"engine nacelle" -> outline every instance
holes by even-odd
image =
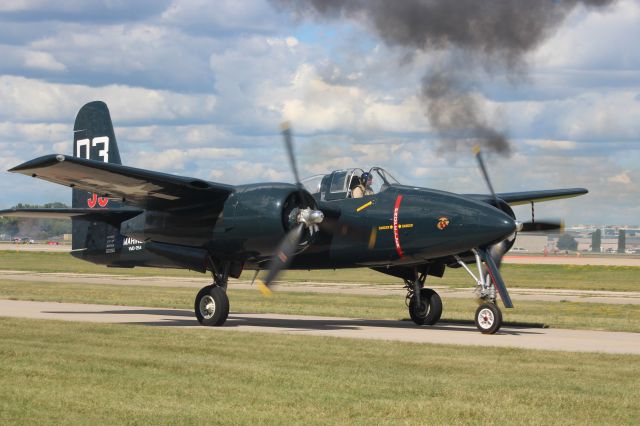
[[[307,191],[302,191],[303,196],[301,201],[299,189],[295,185],[280,183],[244,185],[237,187],[237,191],[228,198],[221,218],[214,229],[210,247],[218,258],[237,258],[263,260],[271,257],[286,233],[293,227],[297,225],[297,214],[300,209],[310,207],[314,209],[318,208],[315,201]],[[313,236],[307,228],[300,244],[300,249],[306,247]]]

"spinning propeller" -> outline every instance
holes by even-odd
[[[274,257],[270,260],[268,271],[264,279],[258,281],[259,288],[263,295],[270,296],[272,293],[270,286],[282,270],[286,269],[290,264],[292,259],[296,252],[303,237],[305,228],[310,229],[312,233],[314,228],[323,221],[324,215],[322,211],[312,209],[313,205],[310,207],[303,208],[306,199],[310,197],[304,189],[299,177],[294,152],[290,124],[286,122],[281,125],[281,129],[288,155],[291,168],[293,172],[298,190],[298,198],[299,206],[294,209],[292,213],[296,224],[286,233],[276,250]]]
[[[557,230],[563,229],[564,225],[562,221],[552,220],[537,221],[533,220],[529,222],[516,221],[516,231],[510,236],[499,242],[480,250],[485,254],[484,259],[487,265],[488,271],[497,287],[506,306],[512,305],[504,283],[498,270],[501,264],[503,258],[515,241],[517,232],[533,232]],[[499,209],[504,202],[498,198],[494,190],[485,165],[479,146],[475,146],[473,150],[486,183],[492,195],[494,202],[494,206]]]

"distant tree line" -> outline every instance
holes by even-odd
[[[66,219],[42,219],[28,218],[0,217],[0,234],[5,240],[17,237],[23,238],[27,237],[39,240],[43,240],[71,233],[71,221]],[[12,207],[14,208],[68,208],[69,206],[60,202],[54,202],[41,205],[24,204],[20,203]]]
[[[577,240],[572,236],[568,234],[562,234],[559,238],[559,239],[556,246],[560,250],[570,250],[574,251],[577,250],[578,244]]]

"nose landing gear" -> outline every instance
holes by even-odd
[[[502,313],[500,309],[497,305],[497,296],[496,287],[494,281],[494,276],[487,272],[485,272],[479,252],[474,249],[473,251],[475,258],[478,271],[478,277],[473,273],[460,257],[456,256],[456,260],[476,282],[476,293],[478,297],[482,302],[476,310],[474,321],[476,326],[481,333],[486,334],[495,334],[500,328],[503,321]],[[510,299],[506,307],[512,307]],[[504,297],[508,297],[508,294]]]
[[[502,324],[502,314],[496,303],[482,303],[477,309],[475,315],[475,326],[484,334],[494,334],[499,330]]]

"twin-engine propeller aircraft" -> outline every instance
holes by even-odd
[[[432,189],[402,185],[382,168],[340,170],[300,181],[294,157],[290,130],[286,127],[283,132],[296,183],[260,183],[234,186],[135,168],[122,165],[108,109],[103,102],[95,101],[82,106],[75,120],[73,155],[45,155],[8,170],[71,187],[73,192],[72,209],[13,209],[0,211],[0,215],[42,218],[72,218],[72,255],[83,260],[112,267],[135,267],[139,266],[181,268],[212,273],[214,283],[201,289],[195,299],[195,314],[201,325],[222,326],[229,315],[229,302],[226,292],[229,277],[238,278],[244,269],[267,271],[259,286],[266,293],[282,269],[325,269],[366,267],[403,279],[410,318],[418,325],[434,325],[440,319],[443,307],[439,294],[424,286],[427,276],[442,277],[447,267],[463,267],[471,277],[481,302],[475,314],[476,327],[483,333],[494,333],[501,327],[502,315],[497,305],[498,295],[508,309],[513,305],[499,270],[501,259],[514,243],[517,232],[558,229],[561,223],[534,221],[533,203],[587,194],[587,190],[579,188],[495,194],[491,186],[480,153],[476,154],[491,195],[460,195]],[[532,221],[517,221],[510,205],[532,204]],[[476,273],[469,265],[475,263]]]

